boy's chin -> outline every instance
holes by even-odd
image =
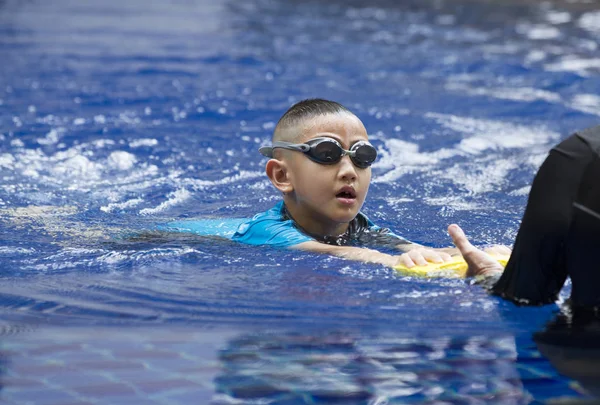
[[[334,222],[341,223],[348,223],[352,221],[357,215],[358,214],[358,210],[348,210],[347,212],[338,214],[331,218]]]

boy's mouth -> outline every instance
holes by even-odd
[[[348,186],[344,186],[336,195],[336,198],[346,200],[355,200],[356,198],[356,192],[353,187]]]

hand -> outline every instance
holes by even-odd
[[[402,264],[408,268],[414,267],[416,265],[423,266],[421,265],[426,265],[430,262],[437,263],[442,263],[450,260],[451,256],[447,253],[426,248],[420,248],[415,248],[399,256],[396,265]]]
[[[483,249],[485,253],[487,253],[490,255],[494,256],[494,255],[498,256],[505,255],[509,255],[512,253],[511,249],[506,246],[502,245],[494,245]]]
[[[500,263],[487,253],[477,248],[470,243],[466,237],[462,229],[457,224],[451,224],[448,228],[448,232],[452,238],[453,242],[458,248],[469,267],[466,276],[469,277],[478,275],[482,275],[486,276],[496,274],[503,271],[503,268]],[[510,250],[504,246],[497,245],[495,248],[501,247],[506,249],[510,254]]]

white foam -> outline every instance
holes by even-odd
[[[141,139],[137,139],[130,142],[129,145],[132,148],[136,148],[144,146],[149,146],[147,147],[156,146],[159,142],[155,139],[143,138]]]
[[[388,204],[389,205],[393,207],[397,207],[405,203],[412,202],[415,200],[411,198],[397,197],[387,197],[389,198],[385,198],[385,200]]]
[[[547,58],[547,53],[541,50],[537,49],[535,50],[531,50],[525,57],[525,62],[529,64],[530,63],[534,63],[539,62]]]
[[[131,255],[131,258],[136,261],[143,260],[150,258],[166,258],[175,256],[176,257],[181,257],[185,255],[201,253],[201,252],[195,249],[187,247],[189,248],[156,248],[147,250],[140,252],[136,252]]]
[[[417,144],[397,139],[389,139],[385,141],[386,148],[379,150],[378,154],[380,157],[374,167],[376,169],[391,169],[390,171],[373,179],[372,183],[386,183],[395,181],[406,174],[420,171],[424,171],[443,160],[456,156],[459,152],[455,150],[443,149],[429,153],[425,153],[419,152],[419,147]]]
[[[540,24],[535,25],[533,24],[523,23],[517,25],[516,30],[521,34],[527,37],[532,40],[541,40],[554,39],[560,37],[561,33],[559,29],[555,27],[550,25]]]
[[[592,11],[594,12],[589,12],[582,15],[578,20],[577,24],[580,28],[596,33],[600,33],[600,11]]]
[[[26,206],[28,207],[9,208],[11,209],[1,210],[2,214],[9,216],[16,219],[21,219],[29,221],[39,219],[45,219],[73,215],[78,212],[77,208],[73,206]]]
[[[600,96],[593,94],[579,94],[574,96],[572,101],[570,107],[576,110],[595,115],[600,116]]]
[[[543,161],[547,158],[549,151],[550,150],[544,150],[544,151],[540,153],[536,153],[530,152],[529,156],[527,156],[526,161],[526,163],[530,165],[534,170],[534,172],[542,165]]]
[[[548,64],[544,66],[546,70],[553,71],[574,72],[582,76],[586,76],[590,73],[587,72],[588,69],[600,69],[600,58],[595,58],[589,59],[581,58],[574,56],[569,56],[564,58],[560,61],[555,63]]]
[[[553,24],[562,24],[570,22],[572,18],[569,12],[565,11],[549,11],[545,16],[547,21]]]
[[[97,148],[103,148],[109,146],[115,145],[115,141],[111,139],[99,139],[91,142],[90,145],[91,145]],[[87,148],[88,144],[83,144],[78,148],[81,150],[84,148]]]
[[[512,196],[524,196],[528,195],[531,189],[531,186],[525,186],[518,189],[514,190],[509,193]]]
[[[148,215],[157,213],[165,210],[170,207],[181,203],[191,197],[191,193],[185,189],[179,189],[167,195],[168,199],[154,208],[146,208],[139,211],[140,215]]]
[[[548,130],[542,127],[528,127],[499,121],[485,120],[481,120],[468,117],[462,117],[451,115],[432,113],[427,113],[425,116],[433,119],[445,127],[469,136],[461,141],[458,147],[459,150],[472,154],[478,154],[486,150],[491,149],[505,148],[509,149],[516,148],[523,148],[539,144],[545,144],[551,140],[560,138],[560,134]]]
[[[29,254],[34,253],[37,251],[35,249],[31,248],[20,248],[16,247],[0,246],[0,254],[5,255],[17,253],[22,254]]]
[[[127,251],[123,252],[109,252],[101,256],[96,259],[96,262],[100,263],[104,263],[112,265],[120,263],[125,261],[129,259],[129,256],[125,254],[125,253],[129,252]]]
[[[101,176],[101,165],[91,161],[86,157],[78,154],[61,161],[49,170],[52,175],[67,178],[74,178],[99,179]]]
[[[539,100],[550,102],[558,102],[562,99],[559,94],[539,89],[528,87],[506,87],[496,88],[474,87],[461,83],[451,82],[444,87],[449,90],[460,92],[464,94],[475,96],[486,96],[499,99],[528,102]]]
[[[182,179],[182,183],[190,186],[195,190],[202,190],[208,187],[233,183],[238,182],[242,180],[249,180],[254,178],[263,177],[265,172],[261,171],[242,171],[237,174],[230,176],[217,180],[186,179]]]
[[[122,151],[113,151],[109,156],[107,160],[108,167],[118,170],[128,170],[132,168],[137,161],[136,157],[132,154],[128,152]]]
[[[53,129],[46,134],[44,138],[39,138],[36,140],[38,144],[43,145],[50,145],[55,144],[57,143],[59,139],[59,135],[60,135],[65,132],[64,128],[61,128],[57,129]]]
[[[9,169],[13,169],[15,162],[15,157],[8,153],[3,153],[5,154],[0,155],[0,167],[3,167]]]
[[[118,203],[109,203],[108,205],[100,207],[100,210],[107,213],[110,213],[117,210],[121,210],[137,206],[138,205],[144,201],[144,200],[140,198],[135,198],[137,199],[132,199],[124,202]]]
[[[24,143],[19,139],[14,139],[10,141],[11,146],[20,148],[24,147]]]
[[[22,175],[28,177],[30,177],[36,179],[40,177],[40,175],[38,171],[32,168],[26,168],[22,171]]]
[[[451,180],[453,183],[461,186],[471,194],[481,194],[487,192],[496,191],[505,187],[507,173],[518,167],[516,162],[505,160],[491,160],[484,162],[478,162],[476,169],[471,165],[455,165],[437,173],[438,177]],[[454,206],[452,207],[456,209],[465,209]]]

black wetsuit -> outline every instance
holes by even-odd
[[[600,262],[597,258],[600,254],[600,125],[574,134],[552,149],[534,179],[523,219],[515,243],[512,255],[502,276],[492,289],[493,293],[520,304],[539,305],[554,302],[567,277],[571,278],[573,287],[571,297],[572,305],[576,307],[600,307]]]

